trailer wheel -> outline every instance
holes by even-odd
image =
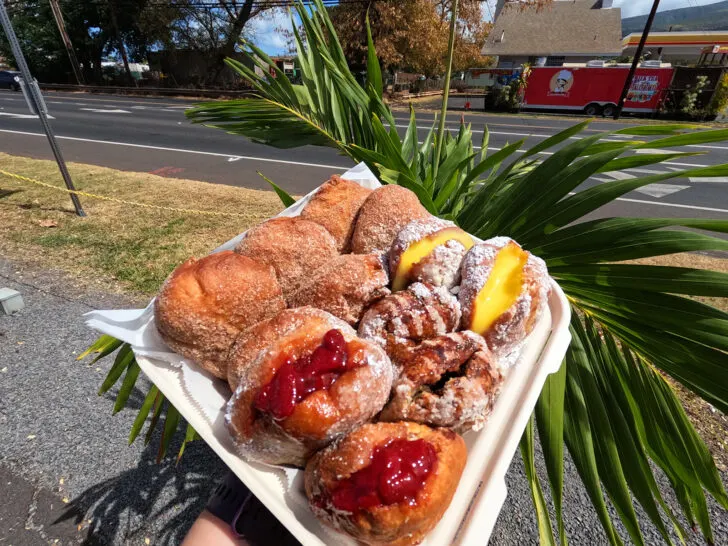
[[[601,106],[597,103],[589,103],[584,109],[585,114],[589,116],[595,116],[600,115],[602,111]]]
[[[614,114],[616,110],[616,105],[610,104],[608,104],[604,106],[604,108],[601,114],[605,117],[613,117]]]

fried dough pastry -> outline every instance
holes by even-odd
[[[317,223],[297,217],[278,217],[266,221],[250,229],[234,250],[240,255],[249,257],[259,262],[273,267],[286,300],[292,295],[299,283],[309,279],[315,270],[339,254],[336,249],[336,241],[326,229]]]
[[[423,283],[414,283],[405,290],[390,295],[378,301],[367,310],[361,320],[358,331],[360,337],[371,340],[385,348],[393,362],[398,365],[409,358],[409,350],[424,340],[454,331],[459,324],[461,315],[458,300],[443,287],[436,287]]]
[[[174,270],[164,283],[154,303],[155,324],[162,338],[171,349],[194,362],[217,377],[225,378],[227,374],[227,354],[239,333],[280,311],[285,305],[273,268],[230,251],[223,251],[197,260],[192,257]]]
[[[393,385],[392,398],[378,418],[383,421],[409,420],[433,426],[450,427],[460,432],[482,429],[502,386],[504,376],[497,362],[481,336],[469,331],[461,331],[442,335],[424,341],[410,351],[409,358],[402,363],[402,372]]]
[[[493,353],[500,357],[507,355],[519,346],[531,332],[546,306],[550,289],[549,278],[545,263],[539,258],[522,249],[516,242],[506,237],[496,237],[473,246],[463,260],[461,269],[462,279],[459,294],[459,299],[463,311],[462,326],[482,335]]]
[[[313,306],[324,310],[352,325],[358,323],[365,308],[378,299],[389,294],[389,277],[380,257],[374,254],[364,255],[349,254],[336,257],[314,272],[309,280],[300,284],[298,289],[289,299],[290,307]]]
[[[233,395],[229,400],[225,417],[227,427],[241,457],[268,464],[302,466],[314,452],[372,419],[382,408],[388,399],[393,378],[393,370],[390,360],[381,348],[375,344],[357,337],[349,325],[324,311],[310,307],[286,309],[239,340],[231,352],[229,381],[235,386]]]
[[[388,252],[397,233],[410,221],[420,218],[428,218],[430,215],[413,192],[403,187],[395,185],[387,185],[374,190],[367,198],[361,207],[352,238],[351,245],[352,252],[358,254],[365,254],[374,253],[383,254]]]
[[[362,205],[372,191],[354,182],[344,179],[337,175],[333,175],[328,181],[322,184],[303,209],[300,216],[301,218],[315,222],[327,229],[336,242],[337,250],[342,253],[348,252],[357,216]]]
[[[447,429],[436,429],[410,422],[367,424],[315,455],[307,464],[304,481],[310,507],[319,519],[332,528],[345,533],[364,544],[383,546],[406,546],[418,544],[439,522],[453,498],[466,463],[467,455],[465,443],[461,437]]]

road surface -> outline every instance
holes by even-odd
[[[292,193],[305,193],[318,185],[332,173],[341,172],[352,166],[351,161],[330,148],[310,147],[281,150],[250,142],[242,137],[211,128],[189,124],[183,112],[193,103],[187,100],[107,96],[47,92],[46,97],[54,129],[67,159],[125,170],[149,172],[164,175],[268,190],[266,183],[256,174],[258,170]],[[635,191],[600,211],[603,215],[694,217],[724,217],[728,212],[727,177],[709,180],[696,178],[670,180]],[[21,93],[0,92],[0,151],[32,157],[52,158],[37,118],[30,114]],[[490,131],[489,151],[495,151],[507,143],[526,138],[525,148],[531,146],[576,122],[558,118],[500,115],[468,114],[465,119],[473,124],[476,142],[480,140],[485,123]],[[621,173],[605,174],[589,181],[588,186],[625,177],[636,177],[686,168],[728,163],[728,142],[682,147],[675,150],[705,154]],[[585,134],[632,125],[635,121],[618,122],[598,120],[593,122]],[[433,122],[433,112],[419,112],[420,140]],[[398,129],[403,132],[408,120],[407,112],[395,112]],[[447,126],[456,130],[461,114],[450,114]]]

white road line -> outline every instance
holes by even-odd
[[[688,180],[692,183],[728,183],[728,177],[688,177]]]
[[[98,113],[104,113],[127,114],[131,114],[131,112],[127,110],[119,109],[111,109],[89,108],[80,108],[80,110],[88,111]]]
[[[648,148],[643,148],[635,150],[635,153],[640,154],[666,154],[675,153],[671,150],[660,149]]]
[[[644,200],[625,198],[616,198],[617,201],[629,202],[643,204],[681,208],[704,211],[725,213],[728,214],[728,209],[713,208],[690,205],[678,204]]]
[[[660,162],[659,165],[663,165],[667,166],[670,165],[682,167],[698,168],[714,166],[715,165],[703,164],[697,164],[680,162],[666,161],[664,162]],[[553,155],[555,152],[541,151],[537,154],[544,155]],[[503,149],[500,147],[496,147],[490,146],[486,149],[496,151]],[[519,149],[515,151],[520,153],[524,153],[528,150],[523,149]],[[479,146],[472,147],[477,150],[483,149]],[[423,143],[423,141],[418,141],[419,145]],[[674,168],[670,170],[683,170]],[[636,153],[640,153],[638,149]],[[662,173],[661,171],[658,172]]]
[[[711,149],[724,150],[728,150],[728,146],[705,145],[687,145],[684,147],[696,148]]]
[[[519,136],[529,136],[536,137],[547,138],[552,135],[545,135],[529,133],[489,131],[490,134],[506,135]],[[419,125],[415,128],[422,130],[429,130],[433,127],[429,126],[419,126]],[[406,128],[409,126],[406,124],[395,124],[395,127],[402,128]],[[484,130],[475,129],[471,129],[471,133],[483,133]],[[455,129],[459,128],[459,125],[455,126],[446,126],[447,129]]]
[[[679,162],[667,161],[665,162],[661,162],[660,165],[671,165],[689,167],[697,168],[714,166],[715,165],[703,164],[696,164]],[[680,169],[673,169],[676,170],[682,170]]]
[[[633,179],[637,177],[626,172],[618,171],[614,171],[608,172],[601,173],[612,178],[616,180],[622,180]]]
[[[34,114],[22,114],[18,113],[0,112],[0,116],[11,117],[17,119],[38,119],[38,116]],[[55,117],[48,115],[47,118],[50,119],[56,119]]]
[[[631,168],[626,170],[633,172],[644,174],[665,174],[665,171],[661,171],[652,169],[636,168]],[[680,169],[675,169],[676,171]]]
[[[661,198],[667,195],[669,195],[691,187],[692,186],[676,185],[656,183],[635,189],[634,191],[656,198]]]
[[[344,171],[349,170],[352,166],[339,166],[301,162],[249,156],[235,155],[219,153],[185,149],[138,144],[90,139],[57,135],[56,138],[62,140],[76,141],[138,148],[204,155],[218,157],[243,159],[248,160],[304,166],[331,169],[340,170]],[[10,130],[0,129],[0,132],[25,135],[45,137],[45,134]]]

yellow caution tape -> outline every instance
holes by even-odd
[[[179,213],[217,216],[240,217],[249,216],[244,214],[228,212],[210,211],[162,206],[152,204],[135,202],[112,197],[104,196],[77,190],[71,190],[40,181],[32,178],[10,172],[0,169],[0,175],[59,191],[80,196],[96,199],[152,209],[175,212]]]

